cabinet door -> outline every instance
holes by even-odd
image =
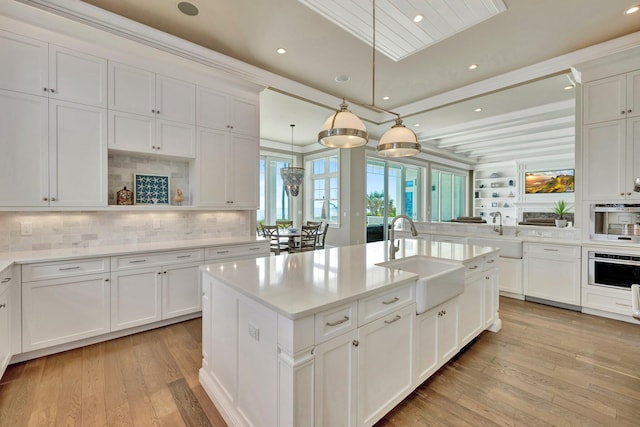
[[[458,299],[455,298],[441,305],[438,314],[438,329],[437,333],[438,339],[438,349],[439,361],[438,366],[440,366],[453,357],[457,352],[459,348],[458,343],[458,332],[459,328],[458,315]],[[461,308],[466,310],[466,307]]]
[[[0,73],[0,88],[37,95],[47,94],[44,90],[48,88],[48,45],[44,42],[8,32],[0,30]]]
[[[477,336],[484,328],[483,315],[483,299],[485,278],[484,274],[475,274],[465,279],[465,283],[464,292],[458,296],[459,305],[462,307],[459,314],[459,327],[460,347],[464,346]]]
[[[500,257],[498,260],[499,276],[498,280],[499,284],[499,290],[516,294],[523,294],[522,277],[522,259],[513,259]]]
[[[438,340],[438,322],[440,307],[436,307],[422,314],[416,316],[415,364],[416,370],[415,376],[417,380],[417,384],[420,384],[439,368],[438,348],[437,344]]]
[[[65,102],[51,100],[49,104],[49,112],[50,124],[49,128],[50,160],[50,170],[49,189],[51,205],[60,206],[107,206],[107,113],[106,109]]]
[[[188,124],[195,125],[196,121],[195,113],[196,103],[195,84],[190,83],[164,76],[156,75],[156,114],[158,118]]]
[[[157,119],[156,122],[156,140],[155,145],[157,154],[189,158],[195,158],[196,146],[195,126],[187,124]]]
[[[259,208],[259,194],[258,190],[259,186],[259,143],[257,138],[237,136],[233,135],[230,140],[231,147],[228,148],[228,173],[232,173],[232,177],[228,183],[231,207],[240,208]]]
[[[109,304],[110,283],[108,274],[92,275],[22,283],[22,299],[23,351],[29,351],[48,347],[102,334],[109,332]]]
[[[196,98],[197,104],[196,110],[197,124],[199,126],[220,130],[228,131],[230,126],[229,111],[229,96],[225,93],[204,87],[198,86]]]
[[[622,74],[603,79],[590,82],[584,85],[584,124],[589,124],[619,119],[626,117],[626,75]]]
[[[3,184],[3,193],[0,199],[0,205],[7,206],[48,206],[49,187],[48,118],[48,98],[4,90],[0,90],[0,154],[0,180]]]
[[[51,45],[49,49],[50,66],[49,71],[49,96],[52,98],[105,108],[107,107],[107,60],[105,59],[57,46]]]
[[[358,350],[358,425],[371,425],[376,422],[411,391],[413,368],[413,329],[416,310],[415,304],[411,304],[377,320],[358,328],[358,339],[360,344]]]
[[[494,323],[498,309],[499,298],[498,295],[498,282],[499,274],[498,269],[493,268],[484,273],[483,294],[483,307],[484,311],[483,315],[484,323],[483,330],[489,327]]]
[[[627,102],[627,116],[628,118],[640,116],[640,70],[627,74],[627,94],[626,98]]]
[[[156,138],[156,119],[151,117],[110,110],[108,112],[109,127],[108,138],[108,148],[111,149],[144,153],[157,153]]]
[[[621,120],[608,122],[585,126],[583,137],[583,160],[584,170],[588,171],[583,177],[584,192],[583,196],[584,200],[624,200],[625,186],[626,120]]]
[[[200,263],[191,263],[187,264],[168,267],[163,268],[162,310],[162,318],[165,319],[191,313],[197,312],[201,310],[201,292],[199,268]]]
[[[258,101],[251,100],[237,97],[231,97],[230,101],[231,131],[235,133],[251,136],[259,137],[259,112]]]
[[[196,165],[196,174],[197,198],[196,205],[206,207],[227,207],[229,200],[227,188],[227,180],[232,178],[228,176],[227,169],[228,148],[227,141],[227,134],[220,131],[216,131],[204,128],[198,128],[197,134],[198,146]],[[247,171],[250,175],[252,171]]]
[[[153,268],[112,273],[111,304],[111,330],[116,331],[161,320],[162,314],[162,271]]]
[[[142,115],[149,117],[156,117],[155,96],[155,73],[115,62],[109,62],[109,91],[108,104],[110,110],[114,110]]]
[[[636,179],[640,179],[640,116],[627,120],[627,138],[626,167],[627,173],[624,181],[626,193],[626,199],[635,201],[640,200],[640,192],[634,191],[634,183]],[[640,86],[640,77],[638,83]]]
[[[10,310],[12,310],[11,302],[9,297],[11,294],[11,287],[9,287],[0,292],[0,379],[4,373],[8,365],[12,355],[11,336],[12,338],[12,318]]]
[[[202,301],[201,299],[202,308],[202,369],[209,374],[211,366],[211,333],[212,327],[211,323],[212,309],[212,301],[211,297],[212,293],[212,281],[210,276],[201,274],[200,278],[202,285]]]
[[[525,260],[524,275],[525,279],[524,284],[524,289],[525,295],[578,306],[580,305],[580,259],[565,259],[553,257],[534,255],[526,255]]]
[[[357,354],[358,334],[357,330],[352,330],[323,343],[315,347],[314,376],[314,395],[315,421],[318,426],[356,426],[357,360]]]

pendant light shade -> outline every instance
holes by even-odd
[[[338,111],[326,120],[321,130],[318,135],[318,142],[324,146],[334,148],[353,148],[365,145],[368,141],[368,135],[364,123],[354,114],[349,111],[347,105],[343,100]]]
[[[416,155],[420,152],[421,148],[416,135],[412,130],[404,126],[402,121],[399,117],[394,124],[380,139],[377,148],[377,153],[382,156],[389,157],[404,157]]]
[[[295,124],[291,124],[291,156],[292,158],[290,167],[282,168],[281,167],[280,172],[287,196],[292,197],[298,196],[300,188],[303,182],[305,169],[301,167],[294,167],[293,164],[294,157],[293,148],[293,133]]]

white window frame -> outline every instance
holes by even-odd
[[[324,178],[325,182],[325,187],[324,191],[326,200],[329,200],[330,190],[330,178],[336,178],[337,186],[337,197],[336,201],[338,214],[334,222],[329,221],[329,218],[322,220],[333,226],[340,227],[340,208],[342,203],[340,187],[341,183],[340,178],[341,164],[340,149],[333,149],[324,151],[311,155],[305,156],[304,160],[305,168],[305,186],[306,186],[304,207],[305,205],[305,220],[320,220],[313,217],[314,195],[315,191],[313,186],[314,180]],[[313,166],[313,162],[320,159],[325,159],[325,173],[318,175],[314,175]],[[337,170],[334,172],[329,172],[329,164],[328,159],[336,156],[337,162]]]
[[[469,182],[470,178],[470,174],[468,170],[460,169],[448,166],[444,166],[439,164],[430,164],[428,172],[428,178],[429,182],[428,189],[428,199],[429,207],[427,217],[429,222],[442,222],[439,214],[438,221],[433,221],[432,216],[433,211],[432,196],[432,188],[435,183],[432,182],[433,172],[435,170],[442,172],[447,172],[464,177],[464,193],[462,197],[463,203],[463,214],[467,215],[470,209],[469,202],[470,187]],[[442,191],[439,192],[440,198],[439,207],[441,207],[441,197]],[[452,204],[452,213],[455,212],[454,206]]]
[[[291,156],[289,156],[282,154],[270,152],[260,152],[260,160],[265,160],[265,204],[264,208],[265,212],[265,224],[275,224],[276,218],[271,218],[272,205],[270,195],[274,190],[271,184],[271,175],[270,161],[277,161],[284,162],[290,165],[291,163]],[[290,218],[288,219],[293,219],[294,215],[293,208],[293,202],[291,197],[288,197],[288,210]],[[279,170],[275,172],[278,174]]]

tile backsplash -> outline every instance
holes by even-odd
[[[0,252],[10,252],[14,251],[105,246],[123,244],[178,241],[243,236],[250,235],[250,227],[253,211],[159,211],[79,212],[8,212],[0,213]],[[22,235],[23,223],[27,229],[31,227],[31,236]]]

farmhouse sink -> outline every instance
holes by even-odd
[[[495,247],[500,249],[499,255],[500,257],[521,259],[523,255],[523,245],[522,240],[513,237],[497,236],[472,236],[467,239],[467,243],[471,245]]]
[[[419,277],[416,284],[416,296],[417,314],[420,314],[460,294],[464,291],[464,268],[460,263],[449,262],[421,256],[409,257],[377,264],[384,267],[397,269],[417,274]]]

